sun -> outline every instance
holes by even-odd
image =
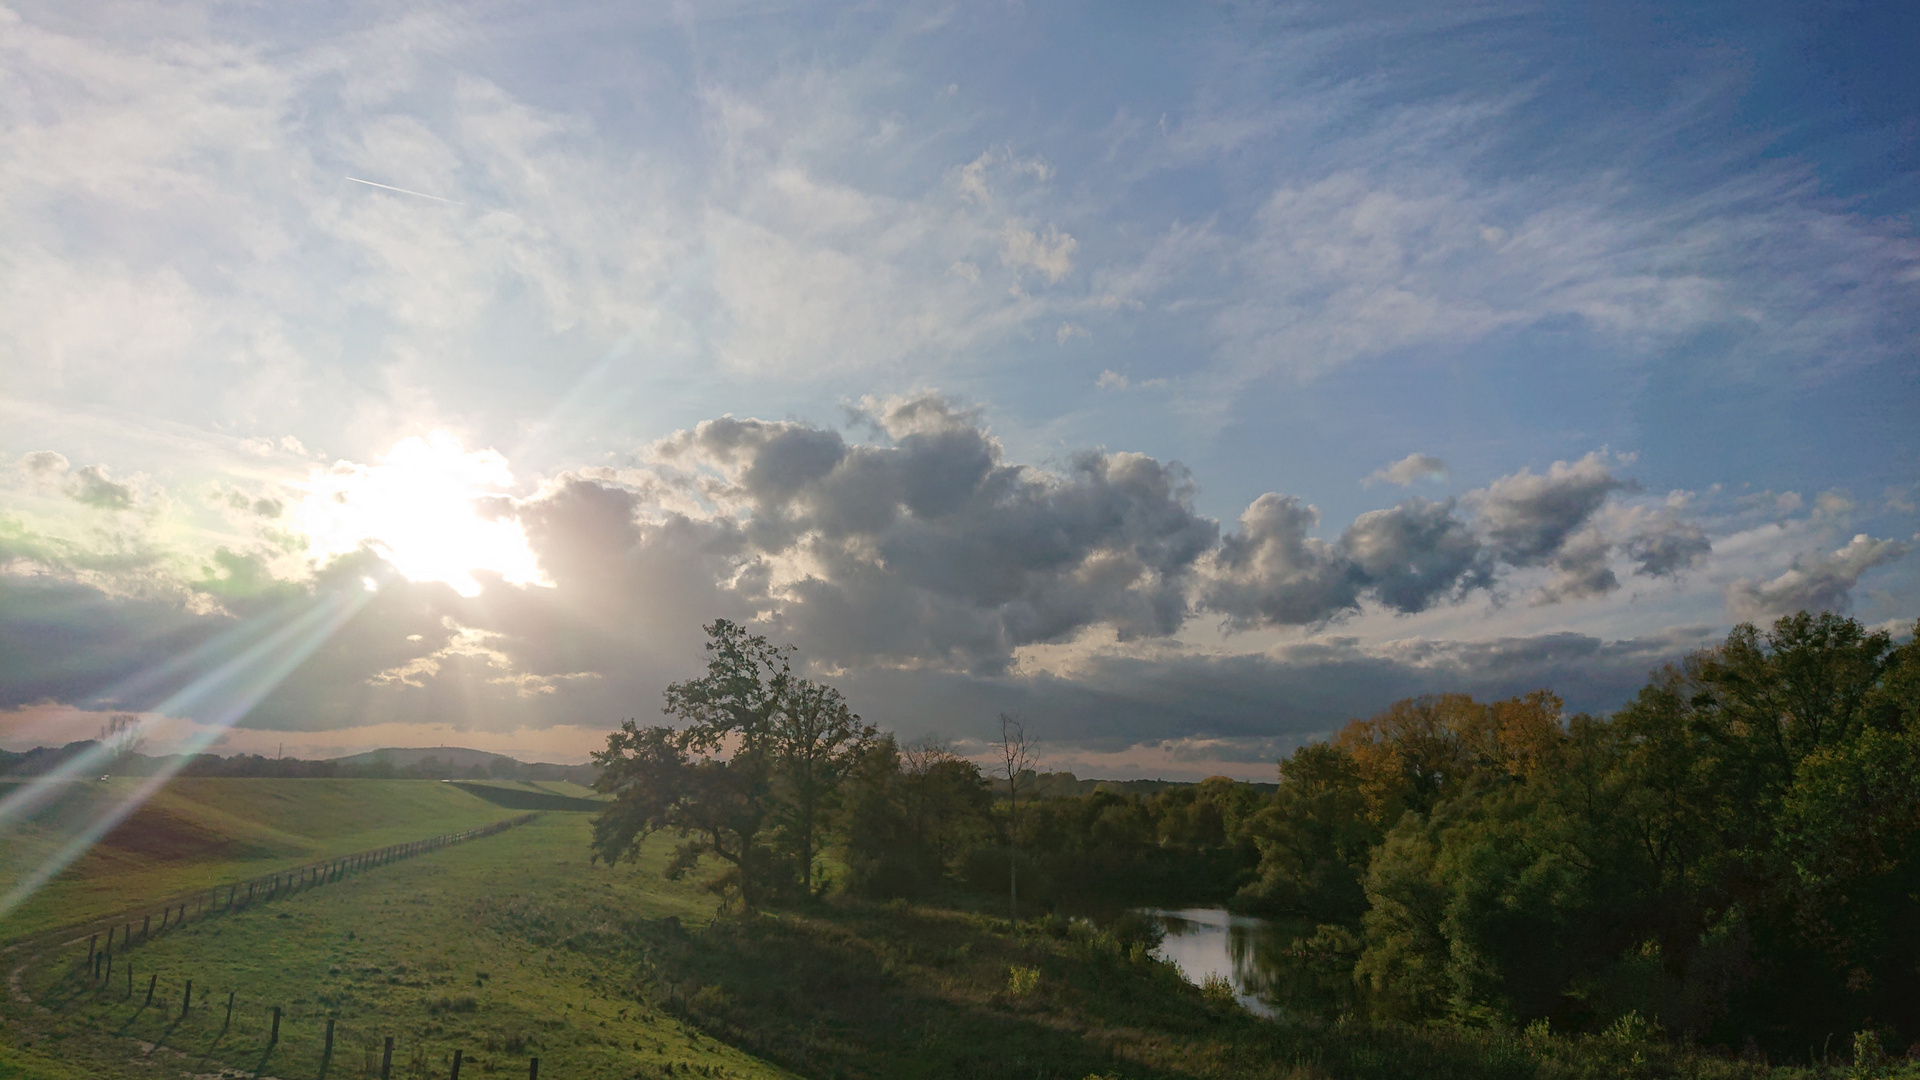
[[[469,451],[450,433],[435,431],[429,436],[404,438],[372,466],[342,461],[328,469],[315,469],[303,485],[306,495],[295,508],[294,523],[309,538],[311,554],[324,560],[368,546],[380,553],[401,575],[414,582],[443,582],[469,598],[481,592],[475,571],[495,572],[512,585],[549,585],[517,519],[487,512],[487,501],[504,498],[513,483],[505,458],[493,449]]]

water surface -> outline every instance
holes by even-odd
[[[1301,952],[1299,939],[1313,935],[1313,926],[1232,914],[1221,908],[1188,908],[1175,910],[1147,909],[1143,912],[1158,919],[1167,932],[1157,955],[1174,963],[1188,979],[1198,986],[1215,974],[1230,981],[1241,1004],[1260,1016],[1330,1017],[1344,1007],[1351,977],[1340,971],[1332,971]]]

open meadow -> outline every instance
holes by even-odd
[[[55,927],[73,925],[227,882],[290,869],[333,857],[488,824],[514,816],[514,810],[439,782],[306,779],[175,778],[0,923],[0,939],[11,939]],[[54,838],[70,831],[67,823],[87,817],[98,805],[125,798],[138,781],[131,778],[75,782],[50,806],[0,838],[0,890],[55,852]]]

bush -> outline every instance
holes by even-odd
[[[1039,968],[1014,965],[1009,968],[1007,993],[1014,998],[1025,998],[1031,995],[1038,986],[1040,975]]]

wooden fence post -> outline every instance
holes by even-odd
[[[226,1031],[230,1025],[231,1017],[235,999],[235,992],[230,990],[227,1002],[225,1017],[223,1019],[222,1032]]]
[[[269,1045],[272,1046],[277,1044],[282,1013],[281,1006],[275,1004],[272,1008],[272,1024]]]
[[[90,966],[93,962],[96,954],[99,937],[97,932],[90,937],[87,961]]]
[[[538,1080],[539,1064],[539,1060],[536,1056],[529,1059],[529,1067],[528,1080]]]
[[[182,1007],[180,1018],[185,1019],[190,1010],[191,1000],[192,982],[190,979],[186,981]]]
[[[112,971],[112,958],[110,954],[106,957],[106,962],[103,975],[101,981],[103,989],[110,983]]]
[[[320,1071],[320,1077],[324,1080],[330,1062],[333,1046],[335,1023],[335,1018],[329,1017],[327,1021]]]
[[[394,1038],[390,1035],[385,1037],[381,1066],[379,1075],[381,1080],[390,1080],[391,1064],[394,1047]]]
[[[157,972],[150,976],[150,981],[146,993],[144,1004],[151,1005],[157,984]]]
[[[126,968],[126,979],[127,987],[125,1000],[130,1001],[133,993],[133,971],[130,961]]]
[[[463,1053],[461,1049],[455,1049],[451,1068],[450,1080],[459,1080]]]

